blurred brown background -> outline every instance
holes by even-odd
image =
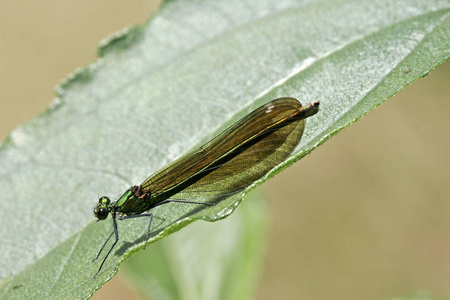
[[[359,121],[341,132],[314,152],[267,183],[263,187],[269,195],[272,215],[268,253],[256,299],[380,299],[408,294],[420,290],[429,290],[435,298],[450,294],[450,200],[449,117],[450,65],[448,62],[432,72],[429,76],[414,83]],[[128,1],[12,1],[0,0],[0,136],[3,140],[14,127],[43,111],[54,97],[53,87],[77,67],[85,66],[95,60],[95,48],[100,40],[125,26],[143,22],[156,7],[157,1],[132,0]],[[120,273],[95,295],[94,299],[140,299],[124,286]]]

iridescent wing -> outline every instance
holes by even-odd
[[[293,98],[278,98],[260,107],[202,146],[179,159],[142,182],[143,191],[150,192],[152,206],[169,198],[174,199],[209,202],[213,202],[227,197],[242,190],[265,175],[271,169],[286,159],[299,143],[303,133],[305,124],[304,119],[318,111],[318,102],[302,107],[299,101]],[[307,114],[305,108],[309,109]]]

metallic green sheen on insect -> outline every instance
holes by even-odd
[[[96,275],[100,272],[107,258],[119,240],[117,221],[132,218],[145,217],[149,218],[146,240],[148,242],[153,215],[149,210],[157,206],[173,202],[180,202],[201,205],[215,205],[222,200],[243,190],[286,159],[298,145],[303,134],[305,123],[305,119],[317,113],[319,109],[319,101],[302,106],[298,100],[286,97],[273,100],[255,110],[204,145],[177,160],[148,178],[140,186],[134,186],[127,190],[117,201],[113,202],[107,197],[101,197],[94,211],[94,215],[100,220],[106,219],[109,213],[112,217],[114,230],[105,242],[94,260],[98,259],[103,249],[114,233],[115,240],[102,262]]]

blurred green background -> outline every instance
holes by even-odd
[[[450,62],[436,68],[429,76],[414,83],[356,123],[344,130],[309,155],[262,186],[269,198],[271,215],[267,256],[256,299],[380,299],[404,295],[420,290],[428,290],[436,298],[450,294],[450,200],[450,164],[448,131],[450,127]],[[96,60],[95,48],[100,40],[123,27],[145,21],[157,5],[158,1],[47,1],[2,1],[0,3],[0,136],[3,140],[16,126],[45,110],[54,97],[53,87],[77,67],[85,66]],[[138,294],[130,290],[120,273],[97,293],[93,299],[140,299]]]

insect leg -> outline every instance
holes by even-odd
[[[117,223],[116,218],[113,218],[113,225],[114,229],[113,233],[115,234],[115,241],[110,249],[103,260],[97,272],[94,277],[95,279],[97,275],[98,275],[102,268],[106,260],[110,254],[113,249],[116,245],[119,239],[119,236],[117,227]],[[108,239],[112,236],[112,233]],[[104,245],[101,250],[102,250],[105,245]]]
[[[91,261],[93,262],[98,259],[101,253],[108,242],[114,233],[114,230],[113,230],[107,239],[104,243],[97,255],[96,258],[95,258]]]
[[[146,214],[139,214],[139,215],[123,216],[118,218],[121,220],[133,218],[144,217],[150,217],[146,239],[146,243],[144,245],[144,250],[149,239],[150,229],[153,218],[153,214],[152,213],[148,213]]]

